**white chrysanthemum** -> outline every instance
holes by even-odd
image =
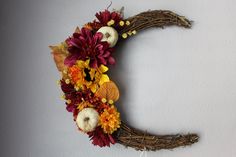
[[[79,128],[85,132],[90,132],[94,130],[97,126],[99,121],[99,115],[97,111],[95,109],[91,108],[86,108],[84,109],[78,113],[76,120],[76,122]]]
[[[99,32],[103,34],[102,42],[103,41],[105,41],[109,43],[110,47],[114,47],[116,44],[118,40],[118,34],[116,30],[112,27],[106,26],[102,27],[96,32]]]

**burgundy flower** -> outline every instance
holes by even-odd
[[[87,28],[93,31],[97,31],[99,29],[103,26],[107,26],[108,22],[112,20],[114,20],[114,24],[111,26],[113,27],[118,31],[122,28],[119,24],[120,21],[123,20],[123,19],[120,13],[116,12],[111,12],[107,10],[105,10],[103,11],[95,14],[95,15],[97,18],[97,20],[95,20],[92,22],[87,23],[85,26]]]
[[[75,90],[73,85],[71,84],[66,84],[64,80],[61,80],[61,88],[65,95],[65,99],[70,101],[69,102],[69,104],[67,100],[66,104],[66,108],[68,112],[76,112],[78,105],[79,104],[83,101],[81,100],[90,100],[93,94],[91,91],[92,90],[86,89],[79,91],[77,91]]]
[[[105,134],[101,128],[99,127],[97,127],[93,132],[89,132],[88,134],[91,140],[92,140],[92,144],[97,145],[101,147],[110,146],[110,144],[115,144],[116,142],[113,136],[109,134]]]
[[[106,42],[101,42],[102,37],[102,33],[97,33],[93,34],[92,31],[86,28],[82,28],[80,33],[74,33],[72,37],[68,38],[66,41],[68,45],[69,45],[68,50],[71,54],[66,58],[64,63],[69,66],[71,66],[75,64],[76,60],[81,60],[86,61],[84,60],[90,59],[90,65],[92,68],[96,68],[100,66],[102,64],[106,65],[110,64],[114,64],[115,62],[114,58],[112,56],[113,49],[108,46],[110,45]]]
[[[95,32],[101,28],[103,26],[105,26],[99,22],[95,20],[93,22],[89,22],[83,26],[88,29],[89,29],[94,32]]]
[[[120,14],[116,12],[111,12],[107,10],[100,12],[95,15],[99,21],[103,26],[107,25],[107,24],[110,20],[114,20],[115,24],[119,23],[120,20],[122,20],[122,18]]]
[[[75,91],[74,88],[75,87],[71,84],[66,84],[66,83],[63,79],[61,80],[60,81],[61,88],[62,90],[65,94],[70,93]]]

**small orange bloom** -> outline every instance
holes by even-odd
[[[77,108],[77,110],[78,108],[80,112],[81,111],[85,108],[94,108],[94,106],[90,103],[85,101],[85,102],[80,103]]]
[[[74,83],[79,82],[77,81],[82,81],[83,79],[83,72],[78,66],[74,65],[73,66],[69,68],[69,72],[71,79],[73,82]]]
[[[111,134],[119,128],[120,128],[121,121],[120,120],[120,114],[117,110],[114,105],[113,105],[108,108],[104,110],[104,111],[100,116],[100,123],[101,127],[105,133]]]
[[[88,23],[84,25],[84,27],[90,30],[94,30],[93,29],[91,25],[91,23]]]

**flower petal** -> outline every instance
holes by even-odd
[[[101,65],[100,64],[99,70],[103,73],[107,72],[109,69],[107,66]]]
[[[95,44],[99,42],[99,40],[100,42],[103,36],[103,34],[99,32],[97,32],[94,36]]]
[[[90,67],[95,69],[99,66],[97,64],[97,59],[91,59],[90,63]]]
[[[101,85],[106,82],[109,82],[109,78],[107,74],[102,74],[101,79],[100,77],[99,85]]]
[[[64,61],[64,64],[68,66],[72,66],[77,62],[75,61],[79,58],[78,54],[71,54],[71,55],[66,57]]]
[[[107,63],[106,59],[100,56],[98,56],[98,61],[102,64],[106,65]]]
[[[111,65],[115,64],[115,59],[114,58],[110,56],[108,60],[109,64],[111,64]]]
[[[103,55],[104,58],[106,58],[110,56],[112,54],[108,51],[106,51]]]
[[[68,112],[73,112],[75,108],[73,105],[67,105],[66,108]]]

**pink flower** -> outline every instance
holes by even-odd
[[[66,58],[64,63],[69,66],[71,66],[75,64],[76,60],[81,60],[86,61],[84,60],[90,59],[90,67],[94,68],[98,68],[101,64],[106,65],[110,64],[114,64],[115,62],[114,58],[112,57],[112,53],[115,49],[110,48],[108,43],[106,42],[102,42],[101,40],[103,35],[101,33],[97,33],[93,34],[92,31],[86,28],[82,28],[80,33],[74,33],[72,37],[68,38],[66,41],[68,45],[69,45],[68,50],[71,54]]]

